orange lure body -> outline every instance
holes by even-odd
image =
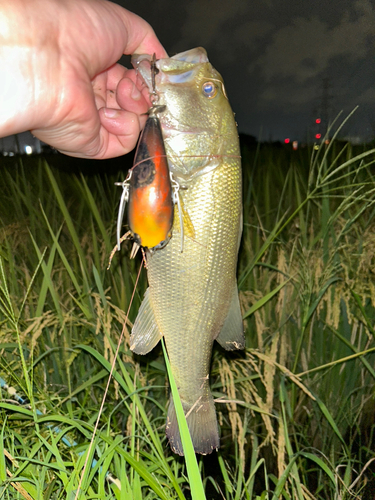
[[[137,147],[132,174],[129,180],[128,223],[135,241],[138,245],[150,249],[163,247],[170,239],[173,222],[174,208],[171,179],[159,120],[155,113],[151,110]]]

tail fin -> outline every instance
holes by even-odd
[[[212,397],[208,400],[206,400],[202,403],[198,402],[192,406],[182,401],[183,408],[185,413],[190,434],[195,452],[204,455],[210,454],[213,450],[217,450],[220,445],[219,433],[214,402]],[[174,404],[171,396],[168,410],[166,430],[166,434],[173,452],[180,455],[184,455]]]

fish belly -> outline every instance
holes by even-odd
[[[219,447],[218,429],[213,399],[209,387],[209,372],[213,340],[219,335],[229,311],[233,295],[238,299],[236,279],[236,269],[239,237],[241,232],[241,177],[240,164],[237,159],[229,159],[210,172],[195,178],[184,191],[180,191],[184,206],[196,231],[193,239],[185,236],[181,253],[180,228],[176,225],[173,229],[173,237],[165,248],[148,257],[149,302],[160,334],[164,336],[173,374],[185,412],[190,432],[196,452],[206,454]],[[171,400],[167,422],[167,434],[173,451],[183,454],[173,403]]]

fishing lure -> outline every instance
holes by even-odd
[[[154,56],[151,65],[151,70],[153,89],[151,96],[152,106],[148,112],[148,118],[139,140],[133,166],[125,180],[121,183],[115,183],[124,187],[120,202],[117,224],[117,250],[120,250],[121,241],[131,235],[135,242],[130,257],[134,257],[139,247],[144,247],[152,252],[165,246],[171,237],[174,217],[174,205],[178,204],[181,230],[181,252],[183,247],[183,232],[182,211],[178,195],[179,185],[174,179],[171,171],[170,173],[159,119],[157,115],[165,110],[165,106],[157,106],[158,96],[155,87],[156,61]],[[130,231],[120,238],[121,229],[126,203],[128,203],[128,223]]]

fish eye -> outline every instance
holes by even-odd
[[[206,81],[202,86],[202,93],[207,97],[210,99],[214,98],[217,94],[217,88],[215,84],[211,81]]]

